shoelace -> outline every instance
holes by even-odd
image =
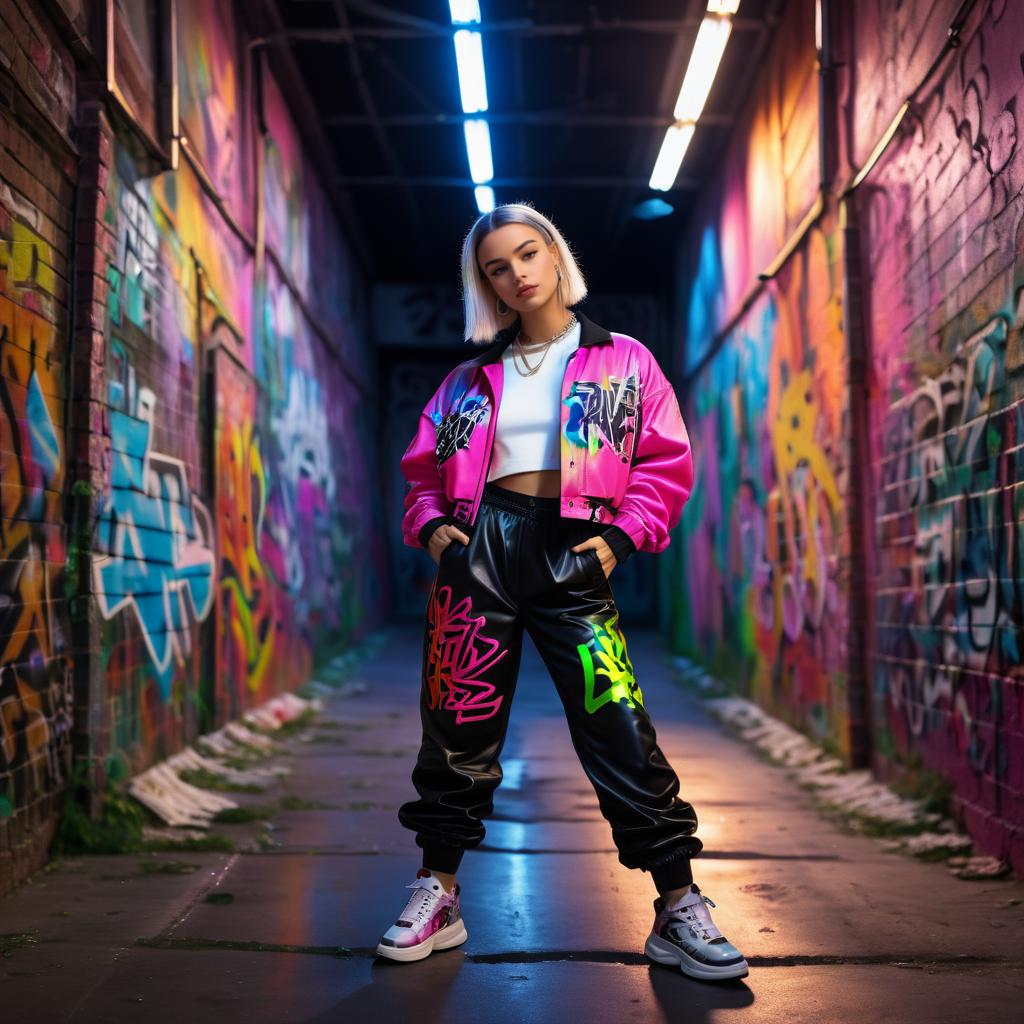
[[[415,923],[432,908],[432,901],[440,898],[430,890],[414,882],[405,887],[419,889],[420,893],[414,893],[409,899],[405,908],[400,916],[399,920],[408,920]]]
[[[700,901],[689,906],[677,909],[671,912],[677,916],[693,930],[695,934],[697,930],[703,931],[703,940],[708,941],[718,938],[724,938],[723,934],[714,923],[707,908],[706,904],[716,906],[711,899],[700,893]]]

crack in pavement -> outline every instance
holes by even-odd
[[[396,849],[360,850],[349,850],[337,848],[283,846],[256,851],[244,850],[239,851],[240,856],[279,856],[286,855],[309,856],[365,856],[402,855],[405,851]],[[819,861],[839,862],[846,859],[839,854],[777,854],[743,850],[732,851],[704,850],[699,855],[700,859],[744,860]],[[550,855],[617,854],[616,848],[535,848],[527,849],[503,847],[482,843],[473,848],[473,852],[532,855]]]
[[[717,850],[711,851],[703,850],[699,855],[700,859],[752,860],[839,861],[843,859],[840,855],[830,854],[775,854],[756,851],[727,851]],[[527,849],[502,847],[482,843],[473,850],[492,853],[533,854],[618,854],[616,848],[583,848],[579,849],[559,848],[535,848]]]
[[[814,954],[792,954],[771,956],[745,956],[749,967],[840,966],[889,966],[907,969],[937,969],[982,966],[1005,968],[1024,968],[1024,961],[1015,958],[961,954],[943,957],[899,958],[884,954],[860,954],[838,955]],[[135,940],[138,947],[174,950],[206,950],[282,952],[329,956],[346,959],[359,958],[377,958],[376,947],[321,946],[218,939],[155,937]],[[471,954],[463,953],[467,961],[483,964],[518,964],[560,962],[603,963],[629,966],[648,966],[654,963],[642,953],[612,950],[537,950]]]

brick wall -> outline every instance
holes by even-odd
[[[250,48],[234,4],[178,0],[181,155],[175,171],[165,169],[155,147],[171,144],[161,119],[156,49],[126,23],[115,33],[120,93],[106,94],[102,38],[88,37],[71,54],[60,40],[80,38],[89,18],[50,24],[28,0],[0,0],[0,431],[3,476],[0,550],[0,893],[44,862],[72,767],[82,769],[92,788],[91,810],[109,778],[135,773],[272,696],[301,685],[321,660],[349,647],[376,624],[388,602],[386,548],[375,478],[374,366],[361,316],[362,283],[312,154],[264,55]]]
[[[744,114],[733,133],[719,179],[703,192],[699,216],[681,240],[679,267],[684,296],[680,340],[686,351],[685,409],[698,462],[697,485],[684,517],[678,570],[685,581],[674,614],[676,643],[730,677],[743,691],[856,764],[868,763],[884,778],[950,795],[949,808],[980,846],[1024,871],[1024,526],[1024,404],[1024,161],[1018,139],[1024,9],[1006,2],[978,3],[969,13],[956,48],[942,54],[958,1],[826,3],[825,89],[799,88],[813,57],[813,4],[792,0]],[[767,283],[755,278],[783,247],[777,209],[810,209],[821,175],[808,175],[790,138],[809,117],[818,122],[825,173],[820,214]],[[909,113],[860,181],[854,181],[909,96]]]
[[[952,789],[956,811],[983,850],[1012,859],[1018,871],[1024,868],[1024,481],[1024,191],[1024,154],[1018,141],[1024,80],[1020,56],[1024,11],[1018,3],[982,4],[965,28],[961,44],[920,92],[905,130],[891,143],[857,196],[871,371],[870,418],[875,501],[874,765],[883,776],[936,772]],[[933,51],[957,5],[923,1],[907,5],[884,33],[873,5],[859,8],[851,26],[859,54],[854,141],[858,152],[922,75],[920,50]]]
[[[65,568],[67,541],[64,506],[69,463],[65,418],[69,385],[68,363],[76,154],[73,143],[76,70],[49,22],[20,3],[0,4],[0,893],[44,863],[60,798],[70,772],[72,739],[72,650]]]

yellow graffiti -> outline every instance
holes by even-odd
[[[818,410],[812,392],[812,381],[809,371],[801,370],[785,389],[781,396],[774,435],[775,458],[780,480],[784,480],[805,465],[826,494],[832,507],[838,509],[840,503],[838,491],[830,466],[816,439]]]
[[[10,220],[9,237],[0,237],[0,293],[22,305],[28,306],[45,315],[51,314],[55,294],[56,276],[52,263],[52,253],[50,245],[28,226],[15,220]]]
[[[230,639],[230,654],[224,659],[237,684],[243,676],[250,691],[254,693],[262,689],[274,653],[273,606],[273,583],[267,576],[259,550],[267,495],[267,487],[261,451],[251,422],[222,424],[220,429],[218,514],[221,545],[221,589],[225,614],[222,628]]]
[[[797,616],[801,619],[808,603],[814,603],[813,619],[818,622],[823,612],[827,584],[824,560],[831,545],[821,543],[823,536],[832,537],[832,517],[839,514],[841,505],[838,488],[828,460],[818,442],[818,412],[810,372],[805,369],[795,374],[780,396],[773,437],[778,492],[769,497],[768,511],[782,515],[787,557],[783,559],[772,532],[768,531],[769,552],[773,562],[787,561],[788,571],[777,576],[774,582],[774,630],[777,638],[784,629],[792,634],[798,633]],[[801,593],[787,593],[785,587],[795,587],[793,580],[799,580]],[[788,607],[792,628],[786,630]]]
[[[55,351],[57,338],[54,322],[56,276],[50,244],[0,205],[0,441],[0,606],[4,611],[4,635],[0,643],[0,661],[6,682],[0,692],[0,766],[14,778],[13,802],[15,810],[26,800],[42,794],[60,778],[58,747],[69,712],[70,656],[61,650],[66,632],[56,620],[65,555],[61,503],[64,467],[63,436],[63,369]]]
[[[27,646],[47,660],[53,655],[50,649],[51,572],[57,572],[65,559],[62,531],[47,528],[60,522],[64,464],[61,434],[59,364],[52,359],[55,333],[52,323],[0,295],[0,391],[5,397],[5,413],[0,419],[0,561],[15,569],[16,578],[5,577],[4,590],[12,604],[19,609],[16,619],[9,621],[6,639],[0,651],[0,664],[19,663]]]

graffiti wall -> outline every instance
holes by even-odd
[[[782,271],[772,288],[765,290],[694,379],[687,413],[701,480],[684,512],[685,599],[680,627],[687,644],[742,684],[753,699],[823,739],[845,743],[847,590],[844,579],[844,342],[840,327],[841,274],[834,236],[816,230]]]
[[[210,617],[215,589],[216,535],[201,472],[201,437],[194,401],[201,381],[195,340],[197,268],[170,219],[152,179],[140,178],[127,151],[115,143],[115,172],[110,178],[105,215],[115,241],[106,269],[106,383],[111,453],[110,476],[97,500],[91,586],[102,621],[100,686],[110,745],[105,754],[121,756],[132,771],[183,746],[200,728],[202,624]]]
[[[838,231],[828,219],[809,234],[774,279],[744,302],[745,295],[816,200],[818,95],[814,67],[813,4],[792,4],[764,72],[768,81],[732,142],[720,185],[709,194],[704,217],[683,244],[688,286],[682,308],[688,376],[686,415],[696,457],[696,485],[684,513],[678,578],[686,582],[673,596],[672,626],[678,643],[731,677],[750,696],[816,736],[842,747],[846,741],[847,693],[844,474],[845,344],[841,327],[842,273]]]
[[[308,679],[318,656],[349,645],[372,623],[385,597],[375,589],[382,549],[369,496],[373,441],[367,409],[362,341],[342,300],[353,291],[349,261],[329,259],[345,247],[336,229],[311,235],[302,228],[313,220],[333,224],[325,198],[302,150],[286,105],[268,73],[263,84],[268,134],[260,137],[243,92],[246,72],[229,6],[186,3],[182,23],[183,130],[195,155],[177,172],[140,179],[127,150],[119,145],[108,211],[118,241],[110,269],[108,381],[115,463],[97,534],[93,579],[104,621],[105,697],[112,716],[112,748],[137,769],[195,736]],[[247,229],[257,198],[266,203],[268,228],[261,273]],[[269,169],[262,196],[254,195],[243,142],[255,138]],[[331,239],[325,251],[315,248],[315,239]]]
[[[145,146],[160,138],[158,112],[136,131],[130,121],[109,118],[91,99],[77,109],[74,67],[54,27],[18,0],[25,17],[24,53],[35,69],[31,102],[16,105],[38,120],[25,126],[0,102],[0,139],[6,147],[0,190],[0,893],[43,861],[72,765],[71,743],[99,786],[113,766],[134,773],[272,696],[306,682],[318,662],[351,646],[376,624],[388,600],[385,540],[376,484],[374,368],[356,306],[362,284],[311,157],[263,57],[254,56],[232,3],[177,2],[181,154],[176,171],[162,170]],[[144,95],[153,82],[136,46],[133,71]],[[76,179],[71,148],[61,141],[74,134],[87,171]],[[73,319],[67,306],[72,275],[81,289]],[[66,248],[78,231],[80,266]]]
[[[73,736],[73,659],[65,566],[69,550],[63,503],[70,469],[65,409],[71,384],[66,348],[69,317],[69,245],[73,216],[71,183],[76,167],[67,140],[72,130],[77,83],[74,64],[61,50],[50,25],[32,16],[16,39],[4,39],[0,77],[0,263],[0,893],[44,862],[60,799],[71,773]],[[33,104],[11,104],[11,81],[3,67],[12,53],[21,53],[25,69],[32,75]]]
[[[28,197],[15,197],[0,178],[0,836],[8,835],[9,842],[0,841],[0,892],[14,873],[15,831],[24,831],[26,821],[38,826],[53,815],[53,798],[60,793],[69,775],[72,706],[71,667],[64,582],[65,544],[62,501],[65,474],[64,407],[66,392],[62,329],[66,321],[66,293],[58,269],[64,258],[38,231],[44,220]]]
[[[756,104],[734,131],[719,180],[702,192],[701,215],[681,241],[679,314],[686,413],[697,460],[696,487],[683,519],[668,599],[676,644],[735,681],[736,687],[852,761],[855,750],[884,777],[951,795],[950,809],[982,849],[1024,868],[1024,489],[1024,157],[1019,141],[1019,100],[1024,91],[1024,10],[1001,0],[964,7],[953,0],[922,0],[896,5],[876,0],[858,5],[829,4],[835,89],[811,87],[814,42],[807,30],[777,37],[754,92]],[[836,169],[823,183],[820,214],[787,250],[787,235],[816,199],[821,167]],[[969,12],[958,44],[937,62],[960,8]],[[908,97],[912,100],[901,126],[887,139],[887,130]],[[757,276],[781,253],[781,268],[762,282]]]
[[[1024,862],[1024,489],[1024,152],[1018,142],[1024,86],[1024,9],[1012,3],[991,3],[969,25],[964,40],[921,97],[909,130],[891,145],[859,196],[873,372],[871,419],[874,453],[877,590],[874,599],[874,740],[876,765],[885,773],[930,769],[950,783],[971,832],[988,851]],[[864,64],[889,68],[893,93],[902,96],[915,85],[902,54],[910,39],[877,31],[879,5],[865,5],[855,24]],[[922,2],[906,5],[906,25],[945,25],[955,5]],[[863,108],[871,107],[873,85],[864,82]]]

